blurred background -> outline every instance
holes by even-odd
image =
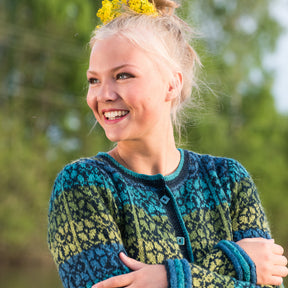
[[[108,151],[111,146],[98,126],[93,128],[94,119],[86,104],[86,70],[88,66],[89,50],[87,44],[92,31],[98,23],[96,12],[100,5],[100,0],[18,0],[0,0],[0,190],[0,287],[62,287],[46,244],[47,218],[48,203],[54,179],[64,165],[80,157],[96,155],[98,151]],[[186,112],[187,119],[182,133],[181,146],[197,152],[232,157],[240,161],[252,175],[256,183],[269,220],[274,238],[288,250],[288,103],[288,40],[288,2],[284,0],[263,0],[247,1],[225,0],[184,0],[179,13],[200,32],[192,43],[200,56],[204,66],[199,75],[200,93],[194,96],[203,104],[201,109],[191,109]]]

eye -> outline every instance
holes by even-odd
[[[116,80],[123,80],[131,78],[135,78],[134,77],[132,74],[124,72],[120,73],[119,72],[116,76]]]
[[[100,82],[99,79],[95,78],[89,78],[88,81],[89,84],[92,85],[98,84]]]

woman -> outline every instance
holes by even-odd
[[[283,248],[272,241],[269,228],[255,187],[247,171],[237,162],[231,159],[202,155],[176,148],[173,132],[173,124],[195,85],[195,65],[199,63],[196,54],[187,41],[188,26],[173,14],[177,4],[169,0],[146,1],[105,0],[99,14],[103,16],[105,25],[96,29],[91,40],[91,55],[87,76],[89,84],[87,102],[110,141],[118,143],[109,153],[99,153],[94,157],[79,160],[66,166],[57,177],[50,202],[48,239],[50,248],[65,287],[158,287],[254,287],[258,284],[267,285],[280,285],[287,274],[287,260],[283,255]]]

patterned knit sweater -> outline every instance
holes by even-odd
[[[66,166],[59,174],[55,182],[49,208],[48,243],[64,286],[68,288],[90,288],[93,284],[113,276],[131,272],[120,260],[118,255],[122,250],[130,257],[147,264],[165,264],[170,288],[186,287],[257,287],[255,265],[246,253],[235,242],[243,238],[254,237],[270,238],[269,228],[256,189],[247,171],[235,160],[198,154],[180,149],[181,161],[176,171],[168,176],[156,175],[152,176],[135,173],[122,166],[106,153],[99,153],[96,157],[81,159]]]

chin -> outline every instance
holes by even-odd
[[[135,132],[130,130],[128,132],[127,130],[129,129],[122,129],[118,128],[120,129],[115,129],[114,131],[111,129],[107,129],[105,132],[105,134],[108,140],[112,142],[119,142],[121,141],[134,140],[139,138],[134,134],[136,134]]]
[[[122,140],[123,140],[121,136],[119,135],[105,133],[108,140],[112,142],[118,142]]]

